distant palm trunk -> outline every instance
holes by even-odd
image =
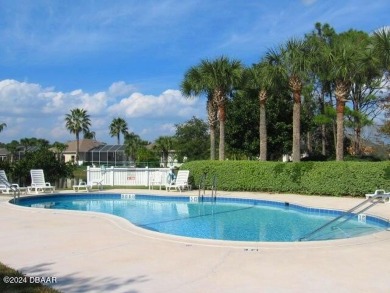
[[[266,161],[267,159],[267,138],[266,117],[266,112],[265,105],[267,96],[266,91],[260,91],[259,94],[259,104],[260,110],[259,125],[259,139],[260,143],[259,145],[260,149],[259,160],[262,161]]]
[[[210,160],[215,160],[215,128],[214,126],[210,126]]]
[[[344,113],[345,109],[346,97],[349,91],[349,86],[347,82],[341,81],[337,81],[336,84],[335,95],[336,93],[336,114],[337,112],[336,121],[337,125],[336,144],[336,161],[342,161],[344,158]]]
[[[218,108],[219,131],[219,160],[224,160],[225,158],[225,126],[226,116],[225,99],[224,92],[220,89],[216,89],[214,93],[215,100]]]
[[[217,114],[216,107],[215,103],[211,97],[207,102],[208,121],[209,125],[210,133],[210,160],[215,160],[215,135],[216,129],[215,125],[217,120]]]

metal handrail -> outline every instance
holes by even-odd
[[[298,239],[301,241],[305,239],[308,239],[315,234],[342,218],[348,215],[349,215],[349,217],[341,223],[334,227],[338,227],[351,219],[353,216],[358,215],[363,212],[367,210],[381,201],[379,198],[375,199],[368,198],[361,203],[355,206],[334,219],[321,226],[313,231]],[[372,202],[372,204],[355,214],[350,214],[354,211],[369,202]],[[376,200],[375,202],[373,201]]]
[[[205,174],[201,177],[200,181],[199,186],[198,196],[202,198],[202,202],[203,201],[206,194],[206,190],[207,184],[206,185],[207,174]],[[211,198],[212,200],[216,200],[217,190],[217,176],[215,175],[214,174],[211,186]]]
[[[217,177],[215,174],[213,178],[212,188],[211,195],[212,199],[216,200],[217,192]]]
[[[9,181],[4,178],[4,177],[0,175],[0,180],[1,184],[7,186],[5,187],[13,191],[14,197],[13,202],[14,200],[14,204],[16,201],[16,195],[17,195],[19,199],[20,195],[20,190],[13,185],[8,182]]]
[[[206,184],[205,185],[206,178],[206,174],[202,175],[202,176],[200,180],[198,191],[198,196],[203,198],[205,196],[205,192]],[[203,194],[201,194],[201,192],[203,189]]]
[[[331,228],[333,229],[339,227],[350,220],[350,219],[356,215],[358,215],[364,212],[380,202],[382,202],[378,199],[374,202],[373,200],[372,204],[367,207],[366,207],[358,212],[359,213],[353,214],[351,213],[344,221],[333,227]]]

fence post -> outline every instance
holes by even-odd
[[[150,182],[149,181],[150,175],[150,171],[148,166],[145,167],[146,171],[146,187],[149,187]]]
[[[115,179],[114,181],[115,174],[115,171],[114,166],[111,166],[111,173],[110,171],[111,175],[111,185],[114,186]]]

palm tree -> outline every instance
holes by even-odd
[[[373,47],[373,49],[380,61],[380,63],[383,67],[384,70],[388,73],[390,70],[390,27],[384,27],[374,32],[372,39]]]
[[[350,41],[347,35],[338,35],[330,48],[329,57],[331,61],[332,67],[330,71],[330,74],[335,86],[336,106],[336,160],[341,162],[344,158],[344,119],[345,105],[348,100],[349,95],[352,83],[353,83],[355,74],[359,64],[356,49]]]
[[[7,127],[6,123],[1,123],[0,126],[0,132],[2,132],[5,127]]]
[[[135,162],[137,157],[137,153],[140,148],[146,145],[146,142],[141,139],[138,135],[132,132],[130,133],[126,133],[124,136],[125,154],[129,157],[131,162]]]
[[[155,141],[154,149],[158,150],[162,155],[164,167],[167,167],[169,151],[171,151],[173,148],[173,143],[174,145],[173,139],[172,137],[166,136],[159,136]]]
[[[390,65],[390,27],[384,27],[374,32],[372,40],[374,53],[380,61],[381,66],[382,64],[382,69],[386,78],[389,79]],[[388,119],[381,128],[380,131],[386,134],[390,134],[390,122]],[[389,117],[390,109],[388,104],[383,107],[387,110],[386,116]]]
[[[330,69],[331,67],[330,60],[326,57],[327,53],[326,49],[333,40],[336,33],[335,31],[328,23],[322,24],[318,22],[315,25],[315,29],[310,35],[306,35],[306,39],[313,46],[316,53],[313,57],[312,69],[314,78],[313,82],[318,88],[319,95],[318,98],[320,114],[316,118],[317,122],[320,126],[321,130],[321,152],[325,157],[327,153],[326,146],[327,146],[326,139],[326,132],[327,124],[332,124],[326,115],[327,110],[328,111],[325,101],[325,96],[332,94],[331,83],[329,75]]]
[[[212,90],[208,88],[203,78],[200,65],[196,67],[191,67],[185,74],[184,79],[181,84],[181,90],[183,95],[188,98],[192,98],[199,95],[204,94],[207,96],[207,107],[208,121],[210,133],[210,159],[215,161],[215,135],[216,131],[217,111],[217,107],[215,102],[213,99]]]
[[[349,117],[354,133],[353,145],[354,153],[358,155],[362,155],[362,140],[361,133],[364,126],[370,125],[372,121],[369,116],[374,117],[376,114],[373,109],[378,105],[378,101],[382,99],[376,94],[379,89],[381,80],[383,76],[382,65],[379,65],[378,59],[373,50],[368,49],[371,40],[368,34],[364,32],[349,30],[348,34],[357,54],[357,59],[356,66],[354,69],[354,77],[350,95],[353,108],[353,111]]]
[[[292,160],[296,162],[300,161],[301,152],[300,150],[301,112],[301,96],[304,82],[306,81],[311,60],[312,55],[311,53],[311,49],[307,42],[297,39],[291,39],[286,42],[287,43],[279,47],[279,51],[271,50],[266,54],[266,59],[274,66],[276,71],[282,76],[286,78],[293,97],[293,139]]]
[[[125,136],[128,131],[128,127],[126,121],[123,119],[119,117],[113,119],[109,127],[111,137],[117,136],[117,143],[119,146],[120,142],[120,135],[121,133]]]
[[[233,92],[235,88],[240,82],[242,76],[243,68],[240,61],[236,60],[231,60],[223,56],[213,61],[206,60],[202,60],[200,64],[196,68],[196,74],[194,81],[193,94],[203,93],[211,97],[218,110],[217,115],[219,122],[220,139],[219,140],[219,160],[225,160],[225,132],[226,110],[226,100]],[[182,86],[182,90],[185,95],[188,93],[186,86],[186,80],[188,76],[186,73]]]
[[[267,138],[266,115],[266,103],[270,89],[274,85],[276,80],[274,77],[271,66],[269,64],[265,59],[261,63],[255,64],[251,67],[245,70],[244,74],[245,86],[250,89],[257,91],[258,95],[260,112],[259,119],[259,137],[260,141],[259,146],[260,155],[259,158],[260,161],[267,161]]]
[[[54,142],[52,146],[54,148],[54,152],[57,154],[57,158],[60,163],[62,160],[62,156],[63,152],[67,149],[68,145],[60,142]]]
[[[96,140],[96,132],[94,131],[88,131],[84,133],[84,139],[91,139]]]
[[[69,131],[71,133],[75,134],[76,138],[76,163],[79,159],[79,137],[81,132],[85,133],[89,131],[89,128],[91,124],[90,117],[87,113],[87,111],[83,109],[79,108],[75,108],[70,111],[70,114],[66,114],[65,117],[66,127]]]

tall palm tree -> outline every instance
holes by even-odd
[[[225,160],[225,132],[226,110],[226,101],[229,96],[231,96],[235,88],[240,82],[243,70],[243,67],[240,61],[236,60],[231,60],[228,58],[223,56],[212,61],[208,60],[202,60],[200,64],[196,68],[196,76],[195,80],[196,82],[193,90],[194,94],[201,93],[207,94],[209,98],[211,96],[213,101],[216,105],[218,110],[217,115],[219,122],[220,139],[219,140],[219,160]],[[182,85],[182,91],[186,96],[186,78],[188,75],[186,74],[185,79]]]
[[[109,127],[111,137],[117,136],[117,143],[119,146],[120,142],[120,135],[121,133],[125,136],[128,131],[128,127],[126,121],[122,118],[118,117],[113,119]]]
[[[171,151],[173,148],[174,141],[172,137],[166,136],[160,136],[155,140],[155,144],[154,148],[160,152],[161,152],[163,160],[164,167],[167,167],[169,151]]]
[[[251,67],[246,69],[243,76],[244,77],[245,87],[254,90],[258,93],[260,115],[259,116],[259,149],[260,153],[259,160],[262,161],[267,161],[267,138],[266,115],[266,101],[267,101],[270,89],[272,88],[276,81],[275,75],[273,74],[271,65],[264,59],[261,63],[255,64]]]
[[[320,114],[316,118],[321,130],[321,152],[325,157],[327,153],[326,133],[327,125],[330,120],[326,118],[327,107],[325,101],[325,96],[332,94],[331,81],[329,75],[331,65],[330,60],[326,57],[328,53],[327,53],[326,49],[333,40],[336,33],[335,31],[328,23],[322,24],[318,22],[315,25],[315,30],[310,34],[306,35],[306,39],[313,46],[316,53],[313,57],[312,67],[314,82],[319,89],[319,93],[318,98]]]
[[[336,106],[336,160],[341,162],[344,158],[344,121],[345,105],[348,100],[350,91],[359,62],[355,48],[346,35],[338,35],[335,39],[334,43],[331,46],[329,56],[332,66],[330,72],[330,74],[335,86]]]
[[[66,127],[69,131],[71,133],[75,134],[76,138],[76,163],[79,159],[79,143],[80,133],[83,132],[88,132],[91,124],[90,117],[87,113],[87,111],[81,108],[76,108],[71,110],[70,109],[70,114],[66,114],[65,117]]]
[[[216,131],[217,111],[217,107],[215,101],[213,100],[212,89],[208,88],[207,83],[203,79],[203,77],[200,65],[190,68],[185,74],[184,79],[181,84],[181,90],[183,95],[188,98],[192,98],[199,95],[204,94],[207,96],[207,107],[208,121],[210,133],[210,159],[215,161],[215,135]]]
[[[285,77],[288,81],[288,84],[293,97],[293,139],[292,160],[296,162],[300,161],[301,152],[300,149],[301,114],[301,96],[304,82],[306,81],[311,62],[312,53],[311,48],[307,42],[297,39],[290,39],[277,50],[271,50],[267,52],[266,59],[274,66],[276,71],[278,71],[280,75]]]
[[[0,123],[0,132],[2,132],[5,127],[7,127],[6,123]]]

